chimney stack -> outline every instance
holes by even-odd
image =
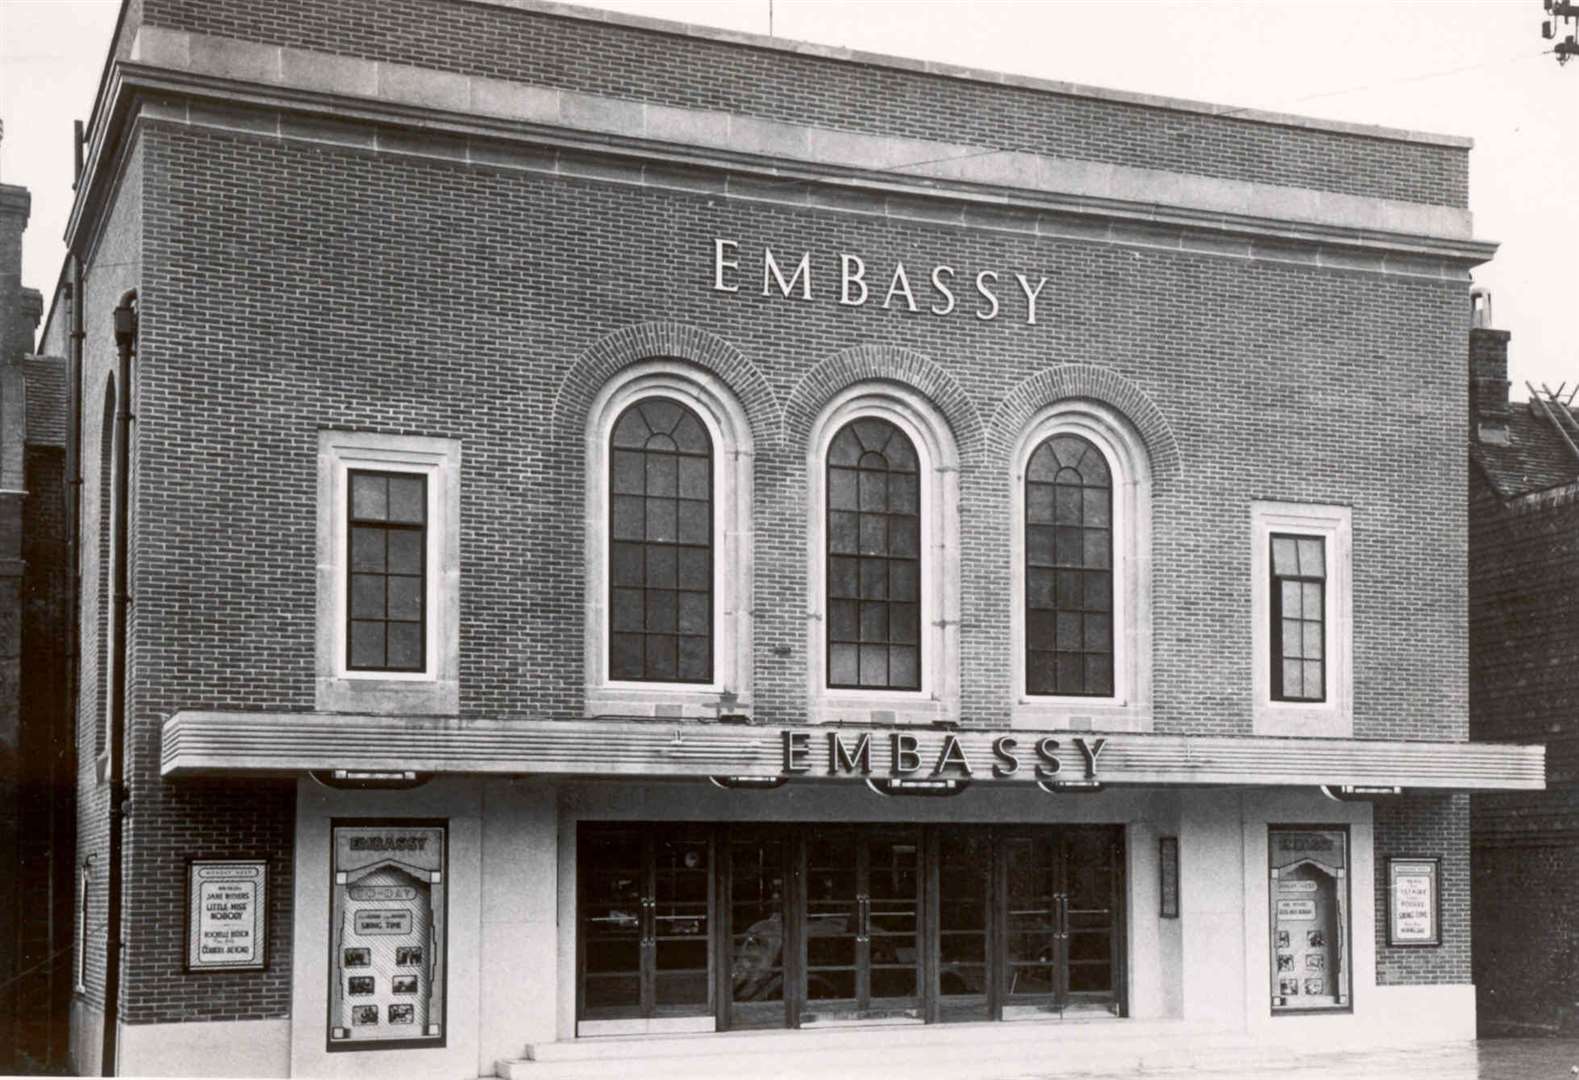
[[[1483,285],[1471,288],[1471,327],[1469,333],[1469,400],[1471,428],[1477,441],[1487,444],[1507,445],[1509,416],[1508,343],[1511,336],[1509,332],[1493,329],[1491,325],[1491,294]]]

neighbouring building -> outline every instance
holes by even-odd
[[[31,212],[31,194],[23,187],[0,183],[0,1074],[60,1068],[67,1059],[66,1035],[72,990],[74,859],[75,727],[65,709],[67,601],[65,499],[65,376],[63,360],[33,354],[42,310],[42,294],[21,284],[21,240]]]
[[[1507,331],[1490,328],[1489,296],[1470,334],[1470,718],[1474,739],[1540,741],[1548,746],[1548,789],[1540,792],[1487,794],[1473,799],[1474,967],[1481,1030],[1487,1034],[1574,1034],[1579,1028],[1579,921],[1570,910],[1579,876],[1579,731],[1574,727],[1579,714],[1579,421],[1572,406],[1573,387],[1523,386],[1510,401]]]
[[[1542,747],[1469,742],[1464,361],[1469,270],[1492,255],[1467,213],[1468,140],[1091,89],[518,0],[308,0],[290,5],[146,0],[125,5],[93,116],[68,233],[84,337],[49,319],[80,387],[77,979],[71,1034],[78,1067],[136,1073],[563,1077],[636,1068],[658,1054],[680,1071],[957,1063],[974,1073],[1217,1045],[1366,1045],[1472,1038],[1469,792],[1541,789]]]

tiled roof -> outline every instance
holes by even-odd
[[[31,445],[65,446],[66,404],[65,400],[66,368],[65,361],[57,357],[24,355],[19,362],[26,382],[27,404],[26,420],[27,428],[27,442]]]
[[[1472,434],[1471,457],[1485,472],[1494,489],[1504,497],[1513,497],[1579,480],[1579,460],[1545,412],[1535,403],[1515,402],[1510,404],[1507,446],[1481,441]],[[1579,442],[1579,430],[1569,429],[1569,435]],[[1578,418],[1579,411],[1570,410]]]

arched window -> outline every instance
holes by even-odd
[[[1013,454],[1012,583],[1011,628],[1015,692],[1013,722],[1028,727],[1087,725],[1113,731],[1148,731],[1152,725],[1151,590],[1151,473],[1147,447],[1130,420],[1103,403],[1086,399],[1064,399],[1041,408],[1022,431]]]
[[[1025,662],[1027,694],[1108,697],[1114,694],[1113,556],[1112,475],[1103,453],[1088,438],[1063,432],[1043,440],[1028,460],[1025,475]]]
[[[921,540],[920,469],[915,445],[898,426],[884,418],[869,415],[849,422],[835,434],[827,453],[827,686],[840,689],[917,690],[921,684]]]
[[[713,444],[701,420],[691,409],[672,398],[655,396],[642,399],[624,409],[613,427],[610,446],[609,675],[615,681],[710,683],[713,677],[713,521],[712,500]]]

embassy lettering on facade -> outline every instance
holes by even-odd
[[[760,262],[743,262],[737,240],[714,238],[712,290],[731,294],[760,287],[760,295],[810,302],[820,297],[835,299],[841,306],[860,307],[870,302],[886,309],[895,308],[913,313],[926,312],[939,317],[968,313],[981,321],[994,321],[1006,312],[1022,312],[1026,325],[1037,324],[1038,304],[1048,278],[1039,275],[1034,282],[1023,273],[1004,274],[995,269],[961,270],[941,262],[924,271],[907,269],[903,261],[896,261],[891,269],[870,267],[859,255],[842,252],[825,263],[813,261],[812,252],[780,257],[764,245]],[[816,282],[834,281],[837,288],[814,284],[814,270]]]
[[[972,761],[958,735],[949,734],[924,746],[920,735],[892,731],[875,743],[870,732],[863,732],[848,742],[840,731],[826,731],[825,775],[884,776],[895,778],[975,778],[983,769],[999,780],[1017,776],[1027,780],[1059,780],[1066,764],[1059,757],[1062,741],[1050,736],[1040,736],[1025,744],[1018,736],[1007,734],[992,739],[989,761]],[[806,775],[815,772],[813,732],[788,730],[782,732],[782,772],[792,775]],[[1079,753],[1084,780],[1099,780],[1099,760],[1108,743],[1105,737],[1073,737],[1070,742]]]

